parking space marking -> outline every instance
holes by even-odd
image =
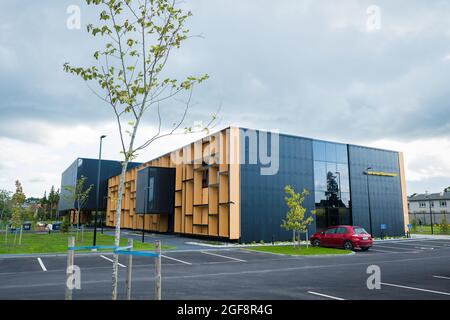
[[[39,263],[43,271],[46,272],[47,270],[44,264],[45,263],[43,263],[41,258],[37,258],[37,260]]]
[[[393,284],[387,283],[385,283],[381,282],[382,286],[383,285],[389,286],[396,287],[413,290],[426,292],[450,296],[450,293],[438,291],[426,289],[419,288],[406,286]]]
[[[201,253],[210,255],[224,258],[233,260],[241,262],[246,262],[246,260],[244,260],[236,258],[223,255],[213,253],[204,251],[201,252]]]
[[[371,248],[370,251],[380,252],[385,253],[397,253],[399,252],[391,251],[383,250],[375,249]]]
[[[113,260],[104,256],[105,255],[100,255],[101,258],[102,256],[102,258],[107,260],[111,262],[113,262]],[[126,266],[120,263],[118,263],[118,265],[125,268]]]
[[[188,265],[192,265],[192,263],[181,260],[171,257],[165,255],[161,255],[161,257],[175,261]]]
[[[416,247],[416,248],[420,246],[421,247],[428,247],[432,248],[437,247],[434,245],[432,245],[420,243],[396,243],[396,245],[405,246],[412,246]],[[440,246],[436,246],[438,247],[440,247]]]
[[[450,277],[440,276],[433,275],[434,278],[445,279],[450,280]]]
[[[307,291],[308,293],[319,296],[328,298],[336,300],[345,300],[345,299],[337,297],[324,294],[311,291]]]
[[[378,247],[390,249],[397,250],[396,252],[399,253],[406,253],[410,252],[414,252],[418,251],[412,248],[393,247],[390,246],[380,245],[375,246],[378,248]]]

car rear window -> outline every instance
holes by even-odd
[[[364,228],[360,227],[356,227],[358,228],[353,228],[355,234],[367,234],[367,232]]]

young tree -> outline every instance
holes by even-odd
[[[95,95],[112,108],[120,137],[123,159],[116,204],[115,235],[114,245],[119,247],[122,199],[128,162],[134,159],[139,151],[147,147],[160,138],[175,134],[194,132],[203,130],[207,131],[214,120],[215,115],[206,126],[197,128],[183,126],[190,104],[194,86],[206,80],[209,75],[189,76],[182,80],[171,77],[165,73],[166,65],[173,50],[178,49],[189,36],[189,31],[186,27],[187,20],[192,14],[179,8],[178,3],[174,0],[86,0],[87,4],[97,7],[100,11],[98,25],[89,24],[86,31],[95,37],[100,36],[106,40],[103,48],[93,53],[96,64],[90,67],[75,67],[65,62],[64,71],[79,76],[84,80]],[[160,109],[161,104],[183,93],[187,95],[179,111],[179,120],[175,120],[177,115],[172,111],[172,125],[164,131]],[[146,137],[146,141],[136,147],[135,143],[140,123],[148,119],[149,111],[157,124],[157,130],[153,135]],[[118,255],[114,255],[112,290],[112,298],[117,299]]]
[[[56,216],[57,207],[59,200],[60,197],[59,192],[59,188],[56,192],[55,190],[53,185],[52,185],[48,198],[47,203],[48,201],[48,205],[50,208],[50,216],[51,220],[53,216],[53,211],[55,211],[55,218]]]
[[[71,203],[75,204],[77,224],[78,229],[80,225],[80,215],[81,211],[89,198],[89,195],[94,185],[92,184],[85,189],[85,184],[88,177],[81,176],[76,182],[76,186],[62,186],[67,191],[64,195],[65,199]]]
[[[48,205],[49,203],[47,197],[46,191],[45,190],[44,195],[40,200],[40,204],[41,208],[42,209],[44,213],[43,217],[44,221],[47,217],[48,211]]]
[[[11,216],[12,207],[11,198],[11,192],[6,190],[0,190],[0,221],[7,221]]]
[[[315,215],[315,210],[311,210],[311,216],[306,217],[306,208],[302,205],[305,199],[309,194],[308,190],[304,189],[302,193],[296,193],[293,187],[289,185],[284,188],[286,195],[285,200],[289,210],[288,211],[286,217],[282,222],[281,227],[287,230],[293,230],[295,238],[295,232],[298,232],[299,238],[298,243],[300,247],[300,233],[306,232],[308,227],[314,220],[312,216]]]
[[[23,191],[21,184],[19,180],[16,180],[15,184],[16,186],[16,190],[12,197],[12,212],[11,223],[13,227],[17,229],[17,228],[21,227],[23,219],[23,207],[22,207],[26,199],[26,197]],[[16,236],[17,232],[16,231],[14,242],[16,241]]]

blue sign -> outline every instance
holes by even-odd
[[[408,229],[412,229],[412,224],[409,224],[407,225]]]
[[[386,230],[387,228],[386,224],[381,224],[381,228],[382,230]]]

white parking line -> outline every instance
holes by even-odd
[[[47,270],[44,264],[41,259],[42,258],[37,258],[38,261],[41,267],[44,272],[47,271]]]
[[[419,247],[417,246],[424,247],[430,247],[434,248],[435,246],[433,245],[426,244],[420,243],[396,243],[397,245],[404,246],[410,246]],[[441,247],[439,246],[437,246],[437,247]]]
[[[414,251],[418,251],[411,248],[394,247],[382,245],[377,245],[376,248],[378,248],[378,247],[390,249],[397,250],[396,252],[399,253],[405,253]]]
[[[381,282],[382,286],[383,285],[389,286],[396,287],[413,290],[427,292],[444,295],[446,295],[450,296],[450,293],[438,291],[425,289],[413,287],[398,285],[394,284],[384,283]]]
[[[380,252],[385,253],[397,253],[399,252],[391,251],[383,250],[375,249],[371,248],[370,251]]]
[[[336,300],[345,300],[345,299],[333,296],[328,295],[315,292],[311,291],[306,291],[311,294],[320,296]]]
[[[244,260],[232,257],[222,255],[209,252],[202,251],[201,253],[210,255],[224,258],[233,260],[242,262],[246,262],[246,260]]]
[[[435,278],[446,279],[450,280],[450,277],[440,276],[434,276],[436,275],[432,276]]]
[[[113,262],[113,260],[104,256],[105,255],[101,255],[99,256],[111,262]],[[125,268],[126,266],[120,263],[118,263],[118,265]]]
[[[181,260],[170,257],[169,256],[161,255],[161,257],[175,261],[185,264],[190,265],[191,265],[193,264],[182,260]]]

